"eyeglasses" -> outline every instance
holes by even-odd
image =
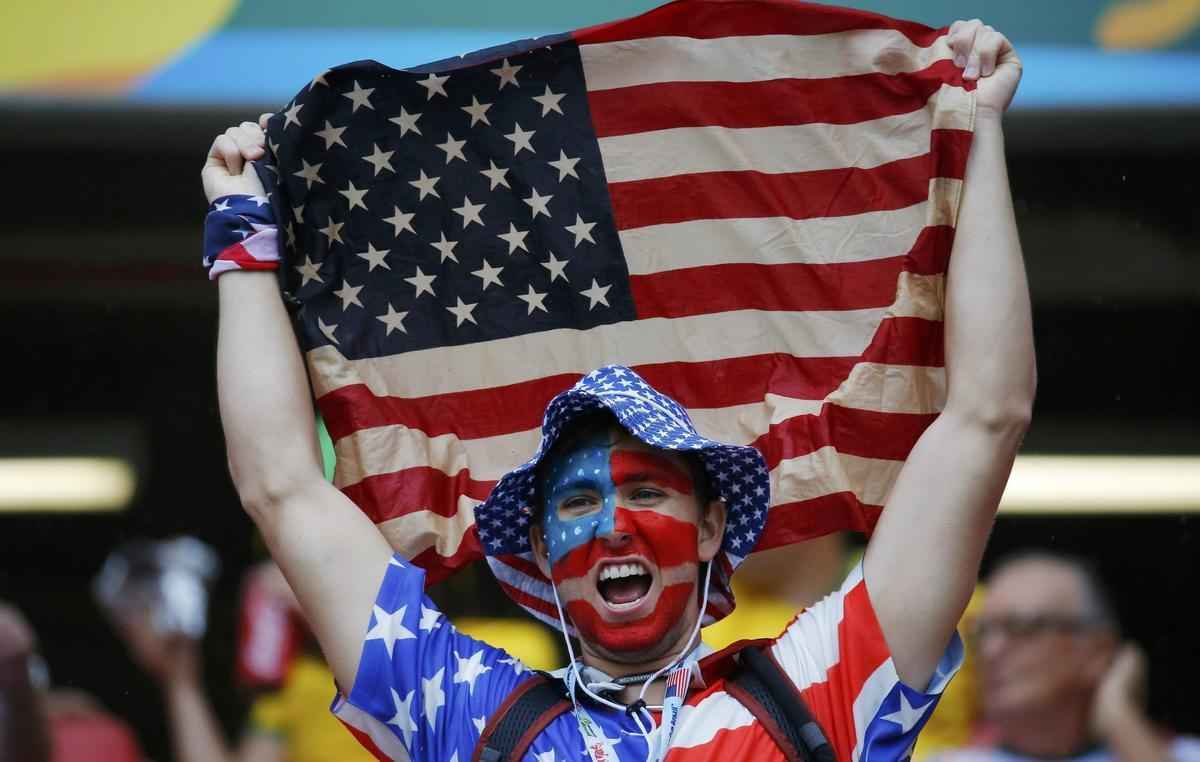
[[[982,618],[975,621],[970,633],[977,642],[1001,634],[1013,639],[1025,639],[1049,632],[1072,634],[1101,629],[1105,627],[1105,622],[1099,618],[1057,614],[1036,614],[1021,616],[1016,615]]]

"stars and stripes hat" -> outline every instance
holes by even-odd
[[[705,438],[697,430],[682,405],[652,387],[630,368],[613,364],[591,372],[550,402],[543,417],[541,440],[533,458],[502,476],[485,501],[474,509],[478,537],[489,564],[507,595],[533,615],[559,628],[551,583],[534,564],[528,534],[529,524],[538,513],[534,504],[539,463],[548,455],[564,428],[582,414],[606,408],[631,435],[648,445],[668,451],[697,454],[709,479],[711,494],[724,502],[727,509],[725,535],[714,566],[704,625],[714,623],[733,611],[734,600],[729,581],[734,570],[756,545],[764,527],[770,499],[769,472],[763,455],[754,447],[724,444]]]

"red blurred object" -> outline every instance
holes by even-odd
[[[277,687],[281,685],[288,670],[303,644],[306,628],[294,604],[294,599],[276,568],[268,565],[248,574],[242,592],[238,639],[237,672],[240,684],[249,689]]]
[[[53,742],[52,762],[141,762],[145,757],[128,725],[104,711],[93,711],[81,712],[70,711],[51,713],[50,723]]]

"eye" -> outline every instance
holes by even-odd
[[[559,512],[575,516],[589,512],[596,509],[600,505],[600,501],[597,496],[589,494],[580,494],[567,497],[559,505]]]
[[[660,490],[648,487],[639,487],[633,491],[629,498],[633,501],[643,503],[652,502],[662,497],[666,494]]]

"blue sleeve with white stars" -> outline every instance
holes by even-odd
[[[335,701],[333,711],[368,746],[394,759],[469,761],[478,739],[489,718],[516,686],[531,676],[523,664],[503,651],[459,633],[424,593],[424,572],[399,556],[392,557],[375,602],[354,685],[348,695]]]

